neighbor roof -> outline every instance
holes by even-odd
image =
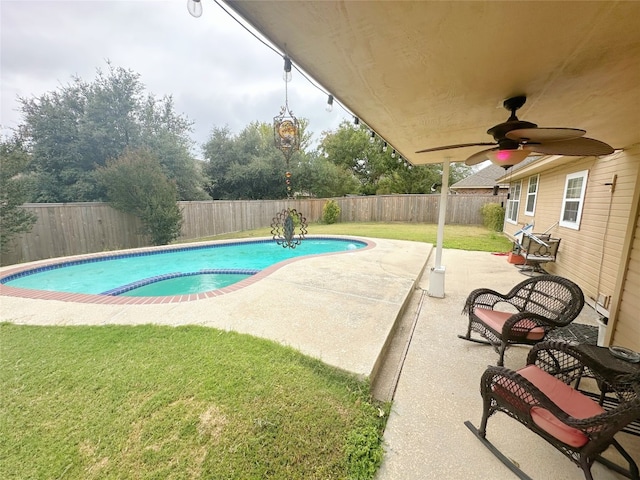
[[[493,188],[493,186],[497,184],[496,179],[504,176],[505,172],[504,167],[492,164],[484,168],[452,185],[451,186],[452,189],[481,188]],[[507,186],[506,182],[500,185],[506,187]]]

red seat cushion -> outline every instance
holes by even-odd
[[[604,413],[604,409],[593,400],[534,365],[528,365],[517,372],[532,383],[562,410],[572,417],[579,419],[589,418]],[[575,448],[579,448],[587,443],[588,437],[581,431],[565,424],[546,409],[539,407],[531,407],[531,417],[537,426],[562,442]]]
[[[504,324],[514,313],[500,311],[481,308],[475,308],[474,313],[477,317],[490,327],[498,332],[502,332]],[[529,320],[523,319],[516,323],[513,327],[520,327],[524,329],[530,329],[524,338],[534,341],[541,340],[545,337],[545,332],[544,328],[538,326]]]

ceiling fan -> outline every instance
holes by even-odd
[[[502,106],[512,113],[507,120],[490,128],[487,133],[493,136],[495,142],[486,142],[459,144],[438,147],[421,150],[415,153],[424,153],[459,148],[477,146],[493,146],[474,154],[465,160],[466,165],[475,165],[489,159],[495,164],[502,166],[506,169],[522,161],[531,154],[578,156],[597,156],[610,154],[615,151],[611,146],[599,140],[583,137],[586,131],[581,129],[567,128],[539,128],[536,124],[518,119],[515,112],[523,106],[526,101],[526,96],[522,95],[505,99]]]

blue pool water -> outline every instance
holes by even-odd
[[[67,262],[25,271],[5,277],[0,281],[5,285],[21,288],[73,293],[138,296],[166,296],[211,291],[236,283],[272,265],[296,257],[338,252],[362,248],[367,245],[357,240],[329,238],[307,238],[295,249],[283,248],[271,240],[262,240],[169,249],[150,252],[142,252]]]

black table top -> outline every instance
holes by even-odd
[[[633,363],[619,358],[613,355],[607,347],[603,347],[592,345],[580,344],[573,347],[591,360],[587,366],[593,369],[597,369],[602,375],[612,380],[621,375],[638,375],[637,381],[640,382],[640,363]]]

